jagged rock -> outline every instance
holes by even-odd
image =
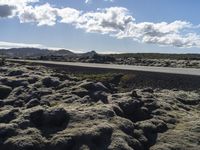
[[[17,97],[25,92],[25,88],[23,86],[19,86],[19,87],[14,88],[11,94],[13,97]]]
[[[49,87],[56,87],[61,84],[60,83],[59,79],[51,77],[44,77],[46,78],[42,79],[42,82],[44,86]]]
[[[4,99],[8,97],[12,90],[12,88],[4,85],[0,85],[0,99]]]
[[[4,106],[4,104],[5,104],[3,100],[0,100],[0,108]]]
[[[145,88],[141,91],[143,92],[154,93],[154,90],[150,87],[146,88]]]
[[[4,105],[9,105],[13,106],[15,104],[16,100],[17,99],[5,99],[4,101]]]
[[[124,114],[122,109],[117,105],[112,105],[113,110],[116,114],[118,116],[124,117]]]
[[[62,127],[62,125],[67,124],[69,120],[69,114],[62,108],[55,108],[53,109],[44,111],[46,110],[42,109],[37,109],[30,113],[30,119],[33,124],[37,126],[35,127],[44,127],[42,128],[49,127]]]
[[[8,75],[9,76],[18,76],[23,74],[25,72],[21,70],[13,70],[9,72]]]
[[[84,82],[78,86],[86,89],[87,89],[87,90],[92,92],[93,91],[100,91],[109,92],[108,88],[104,86],[101,82],[93,83],[95,82],[88,82],[86,81]]]
[[[22,100],[18,100],[14,102],[13,106],[16,107],[23,107],[24,103],[24,101]]]
[[[69,114],[62,108],[55,108],[44,112],[43,116],[44,118],[43,123],[46,127],[46,125],[52,127],[50,126],[55,127],[53,126],[58,127],[59,127],[63,125],[64,123],[68,123],[69,119]]]
[[[13,88],[20,87],[20,86],[24,87],[28,86],[28,84],[27,80],[23,79],[10,78],[8,79],[9,78],[5,78],[0,81],[5,85],[9,86]]]
[[[41,100],[40,103],[42,106],[50,106],[50,102],[47,100]]]
[[[73,91],[72,90],[72,94],[74,94],[82,98],[85,96],[87,96],[89,94],[88,90],[82,88],[78,88],[80,89],[77,89]]]
[[[4,140],[9,137],[13,136],[17,134],[16,127],[17,129],[17,125],[16,124],[12,124],[0,123],[0,144],[2,140]],[[1,145],[0,147],[1,149]]]
[[[29,77],[27,80],[29,83],[29,84],[33,84],[37,82],[39,80],[38,77],[34,76]]]
[[[131,91],[131,97],[140,98],[141,98],[140,94],[139,96],[136,90],[132,90],[134,91]]]
[[[109,92],[109,89],[104,85],[102,84],[104,83],[98,82],[95,84],[95,89],[96,91],[100,91]]]
[[[20,110],[16,109],[12,109],[10,110],[5,110],[0,112],[0,123],[8,123],[12,120],[16,118],[17,114],[16,113]]]
[[[42,123],[43,121],[43,117],[44,109],[42,108],[36,108],[38,109],[34,109],[31,113],[30,111],[30,120],[36,127],[40,127],[44,124]]]
[[[133,133],[134,138],[135,138],[142,144],[144,148],[148,149],[148,140],[144,135],[144,134],[143,130],[139,129],[140,130],[135,129]]]
[[[108,103],[108,97],[107,93],[100,91],[96,91],[98,92],[94,92],[91,97],[96,101],[100,101],[99,100],[103,102],[104,103]]]
[[[176,99],[180,101],[182,103],[186,105],[196,105],[200,104],[200,98],[198,97],[191,97],[187,95],[183,94],[181,94],[177,96]]]
[[[152,115],[151,114],[146,107],[140,107],[142,108],[138,109],[132,114],[131,119],[132,120],[135,122],[144,120],[152,118]]]
[[[27,108],[31,108],[39,105],[40,103],[40,101],[39,100],[35,98],[35,99],[30,100],[26,105]]]
[[[134,113],[136,110],[142,106],[142,102],[136,99],[123,100],[123,98],[120,102],[119,100],[119,105],[120,107],[126,115],[130,115]]]

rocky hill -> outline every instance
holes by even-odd
[[[71,56],[75,55],[74,53],[68,50],[61,50],[63,49],[56,51],[46,49],[32,48],[12,48],[10,49],[0,49],[0,54],[5,56],[7,57],[11,57],[11,58],[15,57],[22,58],[38,58],[42,56],[52,56],[50,55],[59,56]]]
[[[121,90],[123,75],[118,76],[112,75],[109,78],[104,75],[99,75],[95,77],[91,74],[85,76],[63,71],[57,71],[53,69],[42,66],[24,65],[11,63],[7,63],[0,67],[0,150],[85,150],[200,150],[200,91],[197,89],[193,91],[185,91],[176,89],[163,89],[147,87],[141,88],[129,88]]]

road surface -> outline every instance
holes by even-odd
[[[26,60],[12,59],[8,59],[8,61],[14,62],[18,62],[33,63],[38,64],[55,65],[79,67],[103,69],[121,70],[132,71],[150,72],[163,73],[172,74],[189,75],[196,76],[200,76],[200,69],[186,68],[179,68],[161,67],[141,66],[125,65],[107,64],[86,63],[72,62],[65,62],[49,61],[31,60]]]

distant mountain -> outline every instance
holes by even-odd
[[[0,49],[0,55],[3,55],[9,57],[17,57],[21,58],[34,57],[49,56],[53,55],[54,56],[72,56],[76,55],[76,54],[68,50],[64,50],[64,49],[56,51],[46,49],[32,48],[13,48],[9,49]]]
[[[62,56],[72,56],[76,55],[76,54],[68,50],[62,49],[61,50],[55,51],[53,53],[54,55],[59,56],[59,55]]]
[[[85,57],[92,58],[96,55],[98,55],[95,51],[92,51],[84,53],[80,56]]]

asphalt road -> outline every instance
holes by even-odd
[[[71,62],[65,62],[49,61],[31,60],[26,60],[12,59],[8,59],[8,61],[17,62],[35,63],[38,64],[57,65],[78,67],[94,68],[107,69],[121,70],[134,71],[151,72],[161,73],[174,74],[185,75],[200,76],[200,69],[186,68],[179,68],[161,67],[141,66],[125,65],[105,64],[87,63]]]

